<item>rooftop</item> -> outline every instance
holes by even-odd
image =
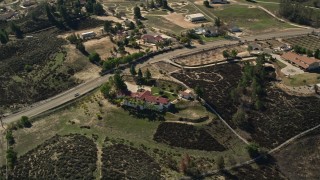
[[[166,98],[155,96],[152,95],[150,91],[143,91],[141,92],[131,93],[131,97],[139,99],[150,103],[154,103],[167,104],[169,103],[169,100]]]
[[[293,62],[303,68],[306,69],[312,64],[318,62],[320,62],[316,60],[316,59],[305,56],[302,56],[293,52],[289,52],[285,53],[281,56],[282,58],[290,61]]]

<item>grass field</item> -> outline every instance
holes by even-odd
[[[311,85],[315,84],[320,83],[320,74],[316,73],[303,73],[305,74],[301,74],[293,76],[292,75],[289,79],[288,77],[283,78],[283,83],[290,86],[296,86]]]
[[[249,8],[245,6],[237,5],[229,5],[231,6],[226,6],[221,10],[212,10],[212,13],[219,17],[225,22],[229,24],[233,24],[239,26],[244,29],[253,33],[270,32],[274,30],[275,30],[290,28],[293,26],[278,21],[271,16],[265,12],[259,9],[255,8]]]

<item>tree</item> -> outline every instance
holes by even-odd
[[[156,8],[154,1],[155,0],[151,0],[150,7],[151,9]]]
[[[101,93],[103,94],[105,98],[111,98],[111,93],[110,93],[112,88],[110,84],[108,83],[106,83],[102,85],[100,89]]]
[[[31,122],[30,122],[28,117],[26,116],[22,116],[20,120],[20,122],[23,127],[30,128],[32,126]]]
[[[228,50],[224,50],[223,53],[223,57],[228,59],[230,56],[229,51]]]
[[[260,148],[258,144],[254,143],[250,143],[252,144],[249,144],[246,148],[249,154],[252,158],[254,158],[258,156],[259,156],[260,152]]]
[[[125,91],[127,91],[127,86],[124,81],[122,77],[118,71],[117,71],[113,77],[113,79],[115,86],[118,90]]]
[[[7,151],[6,154],[6,156],[9,168],[13,169],[14,165],[16,164],[17,158],[17,154],[13,149],[11,146]]]
[[[88,13],[93,13],[94,9],[93,5],[94,7],[94,2],[92,0],[88,0],[90,1],[87,1],[86,5],[85,3],[85,8]]]
[[[210,8],[211,7],[209,2],[210,1],[207,0],[203,1],[203,5],[206,7]]]
[[[204,91],[202,87],[196,86],[195,91],[195,92],[199,97],[203,97],[204,93]]]
[[[313,57],[314,55],[313,56],[313,51],[308,49],[307,52],[307,56],[309,57]]]
[[[320,59],[320,49],[316,49],[314,55],[315,58]]]
[[[13,145],[15,142],[13,135],[11,130],[8,130],[6,133],[6,139],[9,145]]]
[[[130,70],[131,75],[134,76],[137,74],[136,69],[135,71],[135,66],[133,65],[131,65]]]
[[[181,38],[180,41],[182,43],[188,45],[186,46],[191,46],[191,39],[188,37],[185,36]]]
[[[150,70],[148,68],[145,73],[145,78],[148,80],[150,80],[152,76]]]
[[[218,27],[218,28],[222,26],[222,23],[219,17],[215,19],[214,25]]]
[[[247,49],[248,52],[249,50],[249,52],[253,50],[253,48],[250,44]]]
[[[221,170],[225,168],[225,164],[224,159],[222,156],[219,156],[217,159],[217,166],[219,170]]]
[[[167,0],[162,0],[162,6],[165,10],[166,9],[170,10],[171,9],[168,5],[168,4]]]
[[[57,22],[55,18],[51,12],[51,11],[50,7],[47,3],[45,8],[46,10],[47,17],[49,21],[50,22],[54,24],[56,24],[56,22]]]
[[[3,45],[4,44],[8,43],[9,39],[8,33],[3,29],[1,29],[0,32],[0,41]]]
[[[100,16],[104,14],[105,14],[105,10],[104,10],[102,5],[100,4],[102,3],[95,3],[93,6],[93,13],[96,15]]]
[[[236,58],[236,57],[238,53],[239,52],[235,49],[234,48],[231,52],[231,56],[232,58]]]
[[[23,38],[23,33],[18,25],[17,25],[13,22],[10,23],[10,28],[13,33],[15,33],[16,38],[21,39]]]
[[[255,108],[258,110],[262,110],[264,107],[263,101],[259,99],[257,99],[255,103]]]
[[[143,75],[141,69],[139,67],[138,74],[138,78],[143,78]]]
[[[89,57],[89,61],[92,63],[98,63],[102,60],[101,59],[99,54],[95,52],[94,52],[90,54]]]
[[[246,118],[246,114],[242,108],[239,108],[236,113],[232,116],[232,120],[234,124],[235,123],[237,125],[241,126],[245,125],[246,122],[247,124]]]
[[[135,24],[132,22],[130,22],[128,28],[129,26],[130,31],[131,30],[135,29]]]
[[[79,39],[75,33],[74,33],[70,35],[65,38],[72,44],[77,44],[79,40]]]
[[[142,17],[140,9],[138,6],[135,6],[134,9],[134,18],[137,19],[141,19]]]
[[[76,45],[76,49],[77,49],[82,53],[85,55],[87,55],[88,54],[83,43],[82,42],[78,42]]]
[[[110,21],[106,20],[104,23],[104,31],[109,33],[113,33],[114,30],[112,26],[112,21]]]

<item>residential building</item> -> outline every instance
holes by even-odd
[[[146,109],[154,109],[160,111],[162,111],[170,107],[171,105],[169,99],[157,96],[153,96],[150,91],[142,90],[142,91],[134,93],[131,93],[130,97],[123,100],[122,105],[131,107],[138,108],[141,110]]]
[[[285,60],[289,61],[289,62],[298,66],[304,70],[311,70],[316,69],[320,67],[320,61],[313,58],[312,58],[305,56],[300,55],[293,52],[286,52],[288,53],[284,53],[281,57]]]
[[[95,37],[96,35],[96,33],[92,31],[88,32],[86,32],[81,34],[80,37],[83,39],[90,39]]]
[[[191,90],[187,89],[188,90],[182,91],[179,92],[179,97],[182,98],[190,100],[191,99],[195,98],[195,97]]]
[[[201,13],[197,13],[195,14],[190,14],[185,16],[185,20],[192,22],[202,21],[206,20],[205,16]]]
[[[159,35],[158,35],[145,34],[141,36],[141,40],[142,39],[144,43],[149,43],[156,44],[156,43],[164,41],[164,39]]]
[[[205,26],[203,27],[199,27],[194,29],[196,34],[200,35],[204,35],[206,37],[214,37],[219,36],[219,29],[217,27],[213,26]]]

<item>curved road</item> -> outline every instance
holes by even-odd
[[[56,96],[43,101],[38,102],[19,112],[5,117],[2,119],[3,123],[10,123],[20,119],[21,116],[25,116],[32,117],[54,108],[59,106],[74,99],[76,99],[75,94],[79,93],[81,95],[87,93],[100,86],[109,79],[110,75],[109,74],[89,81],[85,83],[75,87]],[[210,48],[214,46],[229,45],[238,43],[238,41],[223,40],[221,41],[217,41],[205,44],[206,45],[200,45],[194,48],[190,49],[185,48],[162,54],[155,56],[146,62],[155,62],[160,61],[164,59],[169,59],[175,56],[184,54],[188,54],[192,52],[196,52],[201,51],[204,49]],[[267,39],[280,37],[293,36],[311,33],[314,29],[299,29],[297,30],[285,31],[268,34],[264,34],[256,36],[252,36],[241,38],[241,41],[253,41],[256,39]]]

